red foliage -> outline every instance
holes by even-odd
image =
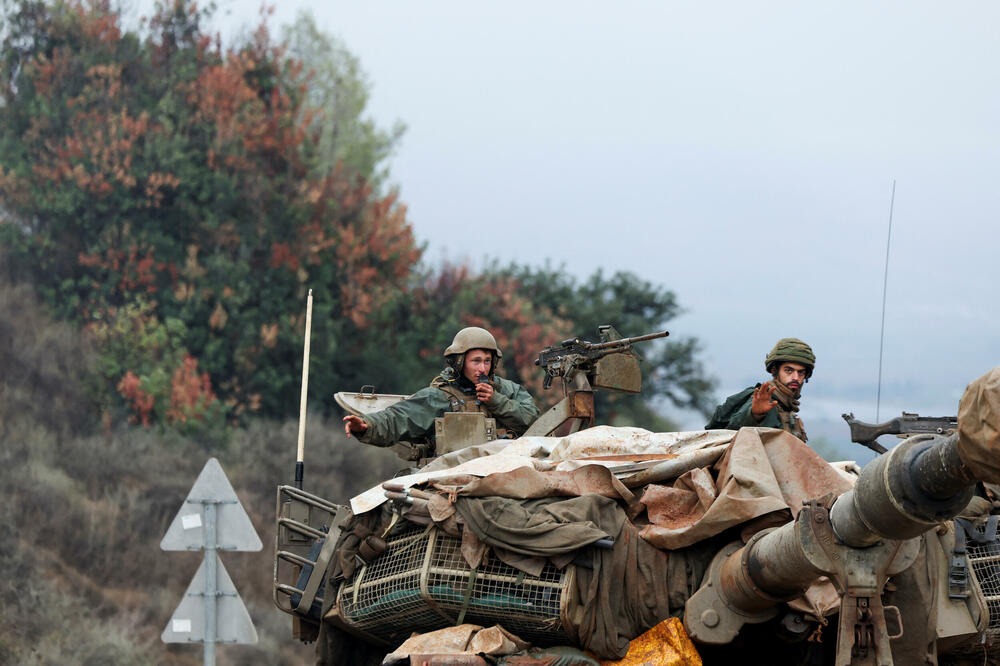
[[[170,407],[167,412],[166,417],[169,423],[186,423],[189,419],[204,420],[206,411],[217,399],[212,389],[208,372],[199,375],[197,371],[198,361],[186,353],[181,364],[174,372],[171,384]]]
[[[299,258],[294,254],[287,243],[272,243],[270,265],[274,268],[286,267],[292,272],[296,272],[300,266]]]
[[[122,293],[156,293],[157,273],[166,269],[166,264],[154,260],[152,248],[143,248],[133,245],[124,250],[109,247],[103,256],[83,253],[78,254],[78,263],[84,267],[102,269],[111,275],[119,277],[115,289]]]
[[[141,387],[141,380],[132,371],[128,371],[118,384],[117,389],[122,396],[130,405],[133,413],[129,418],[130,423],[140,423],[144,426],[149,426],[151,415],[155,404],[154,396],[144,391]]]

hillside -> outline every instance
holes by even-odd
[[[163,645],[158,638],[199,565],[201,554],[159,551],[159,542],[208,457],[218,457],[265,545],[260,553],[226,553],[221,556],[250,612],[261,640],[257,646],[225,646],[218,648],[218,663],[310,664],[313,650],[291,638],[289,617],[273,608],[271,588],[275,486],[292,480],[297,423],[260,420],[234,431],[227,445],[217,449],[172,432],[132,426],[102,427],[91,415],[85,369],[94,360],[79,334],[44,317],[27,289],[0,286],[0,367],[4,368],[0,397],[0,510],[5,519],[0,525],[0,664],[201,664],[201,646]],[[307,427],[305,487],[332,499],[343,500],[402,466],[392,453],[346,441],[336,420],[315,419]]]

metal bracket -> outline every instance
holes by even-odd
[[[899,541],[884,540],[866,548],[853,548],[841,543],[834,532],[829,519],[829,510],[817,501],[806,502],[797,519],[809,528],[802,531],[802,544],[806,555],[811,563],[828,575],[841,594],[837,652],[835,662],[839,666],[893,666],[889,640],[902,635],[903,627],[901,615],[896,607],[882,607],[881,595],[888,577],[904,570],[913,564],[919,552],[919,538]],[[894,612],[899,630],[893,637],[889,635],[885,617],[886,608]]]

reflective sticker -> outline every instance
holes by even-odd
[[[201,527],[202,525],[201,516],[199,512],[198,514],[190,514],[182,517],[182,525],[185,530]]]
[[[191,633],[191,619],[172,619],[172,631],[176,633]]]

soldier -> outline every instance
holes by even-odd
[[[807,437],[801,420],[798,416],[801,387],[811,377],[815,364],[815,356],[809,345],[796,338],[781,338],[765,358],[765,368],[772,376],[772,380],[757,384],[727,398],[724,403],[717,407],[705,429],[738,429],[744,426],[781,428],[806,442]]]
[[[531,395],[519,384],[494,375],[502,354],[493,335],[481,327],[467,327],[458,332],[452,343],[443,353],[448,365],[428,386],[406,399],[381,411],[360,416],[348,415],[343,418],[347,437],[356,436],[360,441],[377,446],[390,446],[399,441],[429,440],[433,438],[436,418],[447,412],[480,412],[495,419],[500,426],[515,434],[521,434],[538,417],[538,410]]]

